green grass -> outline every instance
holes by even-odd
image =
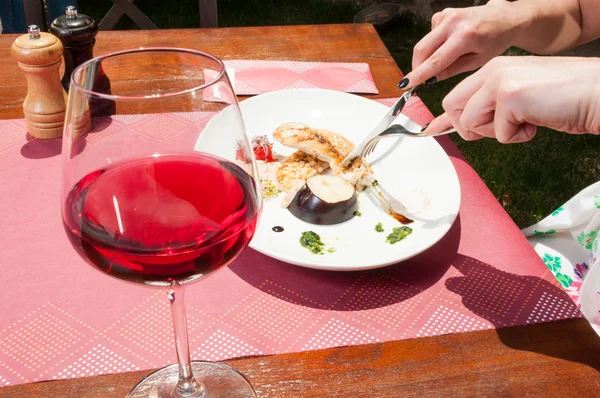
[[[452,137],[467,159],[518,225],[523,227],[538,221],[588,185],[600,179],[600,138],[592,136],[574,136],[540,128],[533,142],[516,145],[503,145],[489,139],[472,142],[462,141],[458,136]],[[359,10],[354,2],[339,0],[334,1],[316,0],[219,0],[219,25],[223,27],[233,26],[284,25],[295,24],[348,23]],[[135,4],[161,28],[174,28],[197,27],[199,23],[198,0],[167,1],[163,0],[137,0]],[[383,34],[382,38],[400,68],[405,72],[411,69],[412,47],[429,31],[429,23],[411,14],[403,14],[394,29]],[[463,77],[455,77],[420,92],[423,99],[435,115],[442,113],[441,100]],[[79,0],[79,11],[94,17],[98,22],[113,3],[109,0]],[[124,17],[116,29],[131,29],[136,27]]]
[[[218,0],[219,27],[304,24],[341,23],[352,22],[352,18],[359,10],[354,4],[346,1],[306,0]],[[139,8],[160,28],[191,28],[199,26],[199,15],[198,0],[136,0],[135,5]],[[78,0],[79,12],[90,15],[99,22],[112,5],[112,0]],[[117,24],[116,29],[136,29],[135,25],[126,16]]]

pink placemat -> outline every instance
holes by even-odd
[[[378,94],[368,63],[309,62],[286,61],[242,60],[229,60],[224,62],[226,69],[237,95],[253,95],[282,89],[315,88],[327,89],[352,93],[363,93]],[[204,70],[208,78],[217,74],[212,70]]]
[[[409,261],[372,271],[338,273],[318,271],[285,264],[248,249],[234,263],[209,278],[187,288],[190,346],[193,359],[219,360],[250,355],[273,354],[456,333],[580,317],[580,313],[474,170],[470,167],[447,136],[439,141],[448,153],[459,176],[462,193],[460,214],[450,231],[436,246]],[[0,385],[96,375],[159,367],[175,361],[171,320],[165,293],[124,283],[96,272],[75,254],[62,229],[59,209],[60,141],[26,140],[24,120],[0,120],[0,228],[2,235],[0,310]],[[101,145],[104,137],[128,131],[146,135],[147,139],[162,141],[182,139],[181,131],[205,124],[208,114],[163,114],[95,120],[95,128],[102,133],[88,135],[87,145]],[[432,117],[420,100],[413,99],[405,112],[422,124]],[[148,133],[148,126],[174,126],[173,130],[159,128],[157,134]]]

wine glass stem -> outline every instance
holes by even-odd
[[[177,385],[173,391],[172,396],[176,398],[196,398],[205,396],[205,390],[203,385],[195,380],[192,372],[188,340],[183,288],[178,282],[173,282],[168,292],[174,326],[174,332],[179,370],[179,379]]]

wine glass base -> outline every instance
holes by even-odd
[[[193,361],[191,364],[193,374],[197,380],[203,384],[205,389],[204,394],[199,395],[199,397],[213,398],[254,398],[257,396],[252,386],[244,375],[229,366],[219,363],[199,361]],[[127,396],[129,398],[153,397],[162,398],[172,397],[172,393],[178,381],[178,365],[174,364],[158,370],[141,380]]]

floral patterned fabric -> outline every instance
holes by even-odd
[[[527,228],[523,232],[549,269],[577,304],[585,317],[592,325],[600,336],[600,181],[582,191],[539,223]]]

